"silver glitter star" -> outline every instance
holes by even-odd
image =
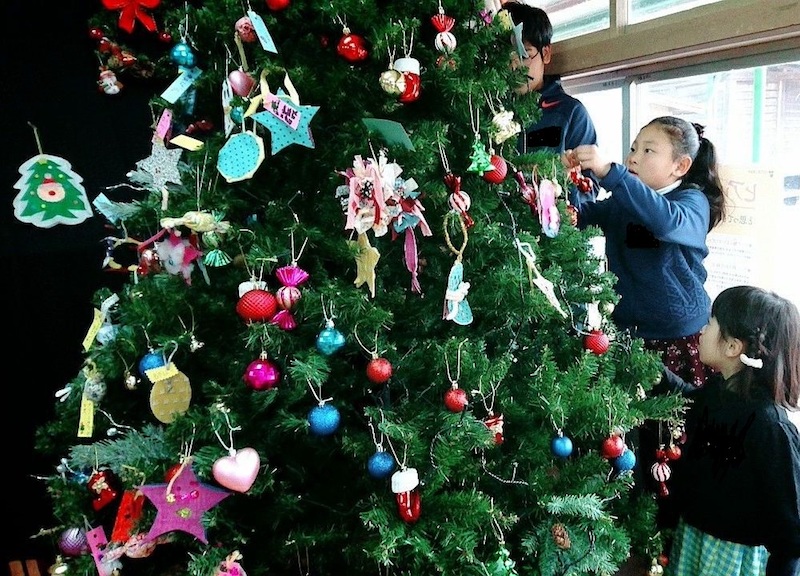
[[[162,140],[157,140],[153,142],[151,156],[136,163],[137,168],[149,174],[152,178],[154,186],[158,189],[163,189],[168,181],[177,184],[181,184],[180,174],[177,166],[183,150],[181,148],[167,149]]]

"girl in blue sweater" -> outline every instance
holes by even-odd
[[[616,289],[621,298],[611,315],[617,327],[629,330],[634,337],[641,337],[649,348],[660,353],[666,366],[685,380],[699,387],[711,373],[700,361],[697,352],[699,331],[709,318],[710,299],[704,287],[707,276],[704,260],[708,254],[706,235],[723,218],[724,198],[717,171],[716,153],[713,144],[702,135],[702,127],[675,117],[658,117],[642,128],[632,145],[624,166],[601,158],[597,145],[582,145],[566,151],[563,157],[566,167],[580,166],[582,172],[590,171],[610,196],[600,201],[574,203],[579,209],[578,224],[582,229],[593,224],[601,229],[605,237],[608,268],[617,276]]]
[[[681,517],[666,572],[672,576],[800,576],[800,368],[800,314],[794,304],[771,292],[751,286],[736,286],[722,291],[715,299],[708,324],[700,331],[699,359],[718,372],[701,388],[685,383],[666,369],[664,383],[670,390],[683,392],[692,400],[686,415],[686,441],[681,458],[675,463],[677,475],[672,489]]]

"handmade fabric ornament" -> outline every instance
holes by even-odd
[[[310,127],[310,123],[320,106],[301,105],[299,95],[287,76],[284,82],[289,94],[279,88],[277,95],[270,92],[267,84],[262,73],[262,94],[264,111],[259,112],[252,115],[254,120],[268,129],[271,133],[271,155],[275,155],[284,148],[292,144],[296,144],[309,148],[315,147]]]
[[[444,229],[446,242],[452,253],[456,255],[456,260],[450,269],[445,295],[442,318],[460,325],[470,325],[473,320],[472,310],[466,298],[471,285],[463,280],[463,269],[462,258],[468,239],[466,224],[458,217],[463,237],[461,248],[455,248],[450,239],[448,232],[448,221],[454,213],[450,212],[445,217]]]
[[[166,239],[155,243],[155,249],[162,267],[170,274],[182,276],[187,285],[191,285],[191,275],[194,268],[194,263],[203,253],[196,247],[196,236],[189,238],[176,234],[174,231],[170,230]]]
[[[137,168],[145,173],[149,176],[153,186],[157,191],[161,191],[165,188],[167,183],[181,184],[181,177],[178,165],[183,149],[179,147],[168,149],[160,138],[154,138],[150,156],[136,163]]]
[[[220,150],[217,159],[217,168],[220,174],[230,183],[240,181],[251,178],[256,172],[265,158],[265,153],[263,139],[253,131],[243,131],[230,137]]]
[[[554,286],[550,281],[543,277],[536,266],[536,256],[530,243],[520,241],[519,238],[515,238],[515,245],[525,261],[527,268],[531,290],[535,285],[544,294],[548,301],[562,317],[567,318],[568,314],[565,312],[555,294]]]
[[[547,179],[543,179],[538,185],[537,203],[539,219],[542,229],[546,236],[553,238],[558,234],[560,225],[560,215],[556,203],[556,198],[560,195],[561,191],[560,186],[554,181]]]
[[[191,460],[187,459],[174,477],[167,483],[141,486],[140,491],[157,507],[157,516],[147,535],[147,539],[154,539],[168,532],[183,531],[195,537],[203,543],[207,545],[207,538],[202,522],[202,515],[230,495],[230,492],[202,483],[196,477],[191,465]]]
[[[19,168],[20,177],[14,185],[19,191],[13,202],[15,217],[21,221],[43,228],[49,228],[59,224],[77,225],[93,215],[85,189],[82,184],[83,178],[71,170],[71,164],[64,159],[56,156],[40,154],[24,162]]]
[[[364,159],[358,154],[354,159],[352,167],[340,173],[345,179],[345,184],[337,188],[336,195],[342,199],[346,215],[345,230],[354,230],[360,235],[372,230],[376,237],[384,235],[388,232],[390,216],[387,210],[384,185],[382,180],[378,161],[372,158]]]

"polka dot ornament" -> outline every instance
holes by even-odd
[[[263,139],[254,133],[245,131],[232,136],[220,150],[217,161],[217,169],[227,182],[235,182],[251,178],[265,158],[265,153]]]

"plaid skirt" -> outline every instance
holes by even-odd
[[[748,546],[715,538],[691,526],[681,519],[675,532],[668,564],[664,572],[666,576],[765,576],[768,557],[768,551],[762,546]]]

